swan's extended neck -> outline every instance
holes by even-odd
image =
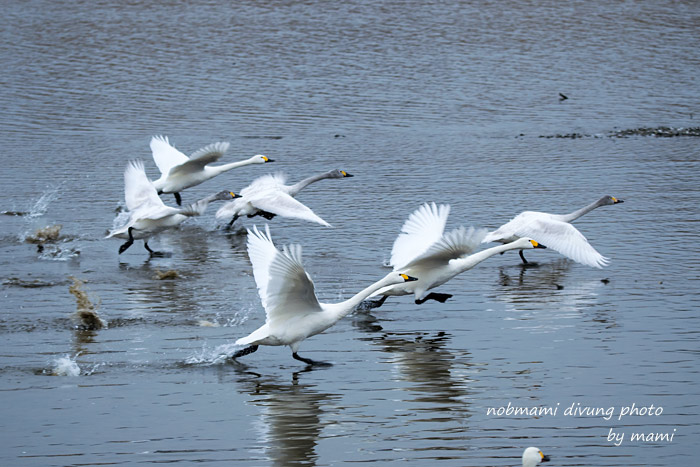
[[[303,189],[310,184],[329,177],[329,173],[323,173],[321,174],[315,175],[302,180],[296,184],[292,185],[288,188],[288,193],[290,196],[294,196]]]
[[[334,316],[335,320],[340,320],[348,314],[356,309],[359,304],[373,293],[389,284],[393,283],[390,275],[381,280],[372,284],[359,292],[349,299],[339,303],[333,304],[326,304],[326,310]]]
[[[235,168],[236,168],[252,164],[255,160],[255,157],[254,157],[241,161],[224,164],[217,166],[206,166],[210,169],[216,170],[218,175],[219,174]]]
[[[468,270],[474,267],[483,261],[497,254],[513,249],[517,249],[519,247],[514,245],[515,242],[511,242],[486,249],[462,258],[455,259],[450,261],[450,265],[457,271],[457,274]]]
[[[586,214],[591,211],[603,205],[604,198],[602,198],[582,208],[567,214],[559,216],[559,220],[570,223]]]

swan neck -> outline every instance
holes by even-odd
[[[235,168],[251,164],[253,163],[253,158],[245,160],[234,162],[229,163],[217,166],[209,166],[210,168],[216,170],[219,174]]]
[[[388,276],[374,283],[359,292],[347,300],[334,305],[331,309],[335,316],[338,320],[355,310],[359,304],[373,293],[385,286],[394,283],[390,280],[392,276]]]
[[[580,209],[574,211],[568,214],[561,216],[561,220],[565,222],[571,222],[581,217],[594,209],[598,208],[601,204],[602,200],[598,200]]]
[[[481,262],[497,254],[513,249],[518,248],[512,244],[514,243],[508,243],[489,248],[470,255],[469,256],[452,260],[451,263],[458,273],[460,273],[470,269],[477,265]]]
[[[310,184],[329,177],[327,172],[322,174],[315,175],[302,180],[295,184],[290,186],[288,191],[291,196],[294,196],[304,188]]]

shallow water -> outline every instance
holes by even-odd
[[[534,444],[551,456],[553,466],[691,465],[698,454],[699,251],[696,246],[700,180],[698,138],[610,137],[611,132],[644,127],[698,127],[698,7],[695,2],[486,2],[453,4],[438,2],[264,2],[173,2],[162,4],[36,1],[5,4],[2,22],[0,93],[4,171],[0,172],[0,282],[4,301],[1,316],[2,465],[76,465],[153,463],[271,465],[334,465],[342,463],[495,466],[519,465],[523,448]],[[539,267],[522,268],[515,252],[495,257],[437,289],[455,296],[446,302],[415,305],[409,297],[391,297],[381,309],[351,316],[302,344],[300,355],[332,362],[334,366],[310,369],[292,359],[287,348],[262,348],[236,365],[226,361],[235,341],[265,321],[245,249],[246,218],[232,234],[218,228],[212,211],[150,242],[171,255],[149,260],[140,240],[120,257],[118,240],[103,240],[123,200],[123,169],[130,158],[142,158],[151,177],[157,176],[147,143],[153,134],[165,134],[186,154],[219,139],[233,143],[227,161],[262,153],[276,159],[274,165],[242,167],[182,193],[186,203],[222,189],[240,190],[256,176],[280,169],[293,181],[337,167],[356,175],[352,179],[320,181],[297,196],[335,228],[276,218],[269,223],[276,243],[302,243],[306,265],[322,301],[343,300],[383,275],[394,238],[409,213],[428,200],[452,205],[448,229],[463,224],[494,228],[525,209],[566,213],[610,193],[626,203],[597,209],[575,225],[612,264],[601,271],[570,262],[550,250],[526,253]],[[109,328],[97,331],[77,330],[71,277],[78,278]],[[39,229],[62,224],[60,239],[40,251],[26,240]],[[487,411],[506,406],[558,408],[557,415],[487,415]],[[615,410],[613,417],[564,415],[570,405]],[[621,409],[630,405],[663,407],[659,415],[618,417]],[[631,442],[631,433],[673,433],[673,441]],[[607,439],[611,429],[626,436],[619,446]],[[160,280],[159,274],[173,270],[178,277]],[[586,134],[582,139],[545,136]]]

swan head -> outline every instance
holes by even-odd
[[[234,193],[230,191],[224,190],[215,195],[213,199],[214,200],[229,200],[237,198],[240,198],[241,196]]]
[[[513,248],[510,249],[536,249],[534,248],[546,249],[546,246],[532,239],[528,238],[521,238],[517,240],[508,244]]]
[[[256,155],[251,158],[253,164],[254,163],[261,164],[265,163],[274,162],[274,160],[264,155],[260,154]]]
[[[348,172],[338,169],[334,169],[336,170],[329,171],[327,174],[328,178],[342,178],[353,177],[354,175],[348,173]]]
[[[382,286],[393,285],[408,282],[417,281],[418,278],[410,276],[404,273],[390,272],[381,282]]]
[[[529,447],[524,450],[522,457],[522,463],[523,467],[533,467],[542,462],[547,462],[551,459],[546,455],[539,449],[536,447]]]
[[[605,196],[599,200],[599,204],[602,206],[606,205],[610,205],[622,203],[624,202],[624,200],[608,195]]]

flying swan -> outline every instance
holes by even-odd
[[[164,230],[177,226],[189,217],[202,215],[211,201],[232,199],[238,196],[228,191],[223,191],[204,198],[184,208],[174,208],[165,205],[158,195],[156,189],[147,177],[142,160],[130,161],[124,172],[125,190],[125,200],[128,213],[128,219],[109,233],[105,238],[117,237],[128,239],[119,249],[119,255],[127,250],[133,243],[135,239],[144,239],[144,246],[151,256],[162,254],[151,249],[147,244],[150,237]],[[121,218],[117,217],[116,222]]]
[[[521,237],[529,237],[545,244],[550,248],[579,263],[593,267],[601,268],[609,263],[609,259],[603,256],[594,249],[583,235],[570,223],[596,208],[603,206],[621,203],[624,201],[608,195],[580,209],[565,215],[559,215],[540,212],[525,211],[497,229],[487,234],[483,241],[485,243],[492,242],[509,243]],[[524,264],[528,263],[521,250],[519,254]]]
[[[259,231],[256,226],[248,232],[247,248],[259,294],[266,313],[266,323],[248,336],[237,340],[235,344],[249,346],[231,355],[233,359],[255,352],[259,345],[281,346],[286,345],[291,348],[293,358],[310,365],[323,363],[299,356],[297,352],[302,341],[307,338],[323,332],[355,309],[358,304],[373,292],[384,286],[417,280],[407,275],[393,272],[358,293],[349,299],[339,303],[320,303],[315,294],[313,281],[302,265],[302,250],[299,244],[285,245],[281,251],[276,248],[270,236],[269,226],[265,225],[265,232]]]
[[[338,179],[354,176],[340,169],[336,169],[309,177],[293,185],[285,185],[286,176],[280,173],[264,175],[256,179],[247,187],[241,190],[241,197],[220,207],[216,214],[216,218],[220,220],[229,220],[228,229],[240,217],[244,215],[251,217],[259,215],[269,220],[278,215],[285,217],[296,218],[318,223],[325,226],[331,226],[326,221],[322,219],[309,208],[293,198],[302,190],[312,183],[325,179]]]
[[[260,164],[275,161],[263,155],[257,155],[245,160],[217,166],[207,165],[220,159],[231,145],[227,142],[213,143],[202,148],[192,154],[189,158],[170,144],[167,136],[157,136],[152,137],[150,144],[154,160],[161,173],[161,177],[153,182],[158,194],[167,193],[173,193],[178,205],[181,205],[181,198],[179,192],[187,188],[197,185],[222,173],[235,168],[253,164]]]
[[[426,203],[413,212],[406,221],[393,245],[390,262],[395,272],[402,273],[417,277],[417,281],[385,287],[376,292],[371,296],[382,296],[378,300],[364,302],[362,309],[368,309],[380,307],[389,296],[414,295],[415,303],[421,304],[430,299],[443,303],[453,295],[427,291],[445,283],[457,275],[470,269],[495,254],[514,249],[547,248],[534,240],[523,238],[511,243],[472,253],[477,249],[486,233],[485,229],[479,229],[460,227],[445,234],[444,230],[451,206],[444,204]]]

